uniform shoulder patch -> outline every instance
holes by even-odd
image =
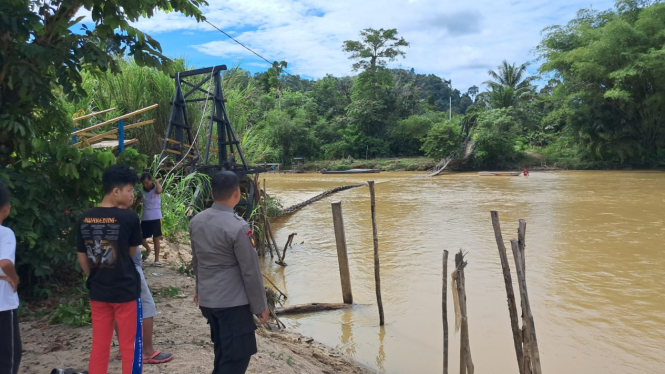
[[[253,231],[251,229],[246,232],[246,233],[249,238],[251,243],[253,247],[256,247],[254,237]]]

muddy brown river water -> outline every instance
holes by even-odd
[[[543,373],[590,374],[665,373],[665,173],[656,171],[572,171],[568,172],[532,172],[529,177],[480,177],[475,173],[445,174],[435,178],[411,179],[420,173],[387,173],[359,175],[266,174],[268,193],[281,197],[285,207],[334,187],[375,179],[381,266],[381,282],[386,325],[380,329],[374,286],[372,234],[368,188],[358,188],[338,193],[272,223],[279,245],[284,244],[290,232],[297,232],[296,245],[286,253],[287,268],[265,261],[266,272],[289,297],[288,304],[342,301],[330,202],[342,200],[355,306],[350,310],[305,315],[284,320],[300,332],[354,356],[358,360],[385,373],[442,373],[441,271],[442,249],[467,251],[466,283],[471,350],[476,373],[518,373],[517,369],[501,267],[490,218],[490,210],[499,210],[505,240],[515,237],[519,218],[527,220],[526,269],[530,300],[535,320]],[[450,347],[450,373],[459,372],[459,334],[454,333],[454,311],[449,305]]]

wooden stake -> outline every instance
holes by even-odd
[[[380,274],[379,251],[378,237],[376,221],[376,209],[375,198],[374,181],[368,181],[369,190],[370,190],[371,209],[371,213],[373,233],[374,254],[375,270],[375,282],[376,288],[377,302],[379,310],[380,322],[380,326],[384,326],[384,314],[381,295],[380,282]]]
[[[344,227],[341,201],[331,203],[335,236],[341,283],[344,303],[352,305],[353,301],[350,274]]]
[[[516,270],[523,308],[523,312],[525,316],[526,336],[528,345],[525,345],[525,351],[528,350],[529,358],[531,362],[531,368],[535,374],[542,374],[540,363],[539,354],[534,321],[530,306],[525,277],[523,266],[523,259],[519,247],[519,243],[517,239],[511,239],[511,245],[516,265]]]
[[[291,234],[290,234],[284,247],[281,258],[279,257],[278,256],[278,261],[276,261],[276,263],[283,266],[287,266],[287,265],[284,261],[287,248],[289,247],[295,235],[296,237],[297,233],[293,233]]]
[[[468,327],[468,318],[466,301],[464,269],[467,263],[467,262],[463,260],[463,254],[461,250],[455,256],[457,276],[456,282],[460,309],[461,319],[460,353],[460,374],[474,374],[474,366],[472,360],[470,346]]]
[[[442,286],[442,308],[443,330],[443,345],[443,373],[448,374],[448,331],[447,308],[447,273],[448,251],[444,249],[443,254],[443,263]]]
[[[531,350],[527,347],[530,347],[529,335],[527,332],[527,322],[524,303],[522,300],[521,304],[522,316],[521,314],[522,322],[522,327],[521,332],[522,340],[522,344],[524,352],[523,362],[524,374],[532,374],[532,367]],[[522,261],[522,268],[525,275],[525,242],[526,224],[525,220],[521,219],[518,222],[518,243]]]
[[[268,200],[266,189],[265,178],[264,180],[264,187],[262,193],[262,194],[264,198],[264,203],[263,207],[265,218],[265,225],[267,228],[267,232],[269,236],[269,239],[271,239],[274,246],[275,252],[278,258],[281,258],[279,253],[278,251],[278,247],[272,231],[268,216],[268,212],[267,208]],[[271,258],[272,256],[272,249],[271,251]]]
[[[526,225],[526,221],[522,219],[519,220],[518,233],[518,242],[521,255],[522,259],[522,265],[524,273],[526,273],[525,264],[525,248],[526,244],[525,241]]]
[[[524,374],[524,357],[522,335],[520,331],[515,298],[509,264],[507,257],[506,248],[502,236],[499,218],[497,211],[491,211],[491,217],[501,262],[503,273],[505,286],[507,294],[509,314],[513,336],[515,350],[520,374]]]

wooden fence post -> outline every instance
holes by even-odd
[[[535,374],[542,374],[540,363],[539,354],[534,321],[530,306],[525,277],[523,266],[523,258],[519,247],[519,243],[517,239],[511,239],[511,245],[516,266],[516,271],[518,279],[518,283],[521,296],[522,306],[524,317],[525,332],[526,332],[524,341],[528,343],[524,347],[528,354],[531,365],[531,368]]]
[[[447,308],[447,275],[448,251],[444,249],[443,254],[443,264],[442,287],[442,308],[443,330],[444,337],[443,338],[443,366],[443,373],[448,374],[448,331]]]
[[[375,282],[376,288],[377,302],[379,310],[380,322],[380,326],[384,326],[384,313],[383,309],[380,285],[380,273],[379,252],[378,235],[376,221],[376,209],[375,198],[374,181],[368,181],[369,190],[370,190],[371,209],[371,213],[373,233],[374,256],[375,270]]]
[[[348,304],[352,304],[353,300],[350,275],[348,257],[345,237],[345,233],[341,203],[341,201],[331,203],[337,250],[338,259],[342,289],[344,303]]]
[[[466,300],[465,285],[464,269],[467,263],[463,258],[464,256],[461,249],[455,256],[456,270],[456,284],[458,295],[459,308],[461,316],[460,353],[460,374],[474,374],[474,366],[472,360],[470,346],[468,326],[468,317]]]
[[[505,286],[507,294],[508,306],[512,332],[513,334],[514,345],[520,374],[524,374],[524,357],[522,335],[520,331],[515,298],[509,264],[507,257],[506,248],[502,236],[499,218],[497,211],[491,211],[491,217],[495,235],[496,242],[498,247],[503,273]]]

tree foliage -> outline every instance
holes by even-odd
[[[621,161],[632,160],[637,162],[654,163],[665,146],[665,4],[659,1],[619,0],[616,4],[616,10],[601,11],[581,10],[575,19],[563,26],[553,26],[546,29],[544,39],[537,48],[544,62],[541,71],[552,75],[563,83],[557,89],[562,101],[562,107],[557,113],[577,135],[579,141],[590,153],[602,159]]]
[[[343,50],[350,54],[349,59],[359,60],[352,65],[354,70],[374,71],[378,68],[385,68],[387,61],[395,61],[399,56],[404,57],[405,53],[401,48],[411,45],[402,37],[397,37],[398,34],[397,29],[378,29],[368,28],[360,31],[361,41],[356,41],[348,40],[343,43]]]

